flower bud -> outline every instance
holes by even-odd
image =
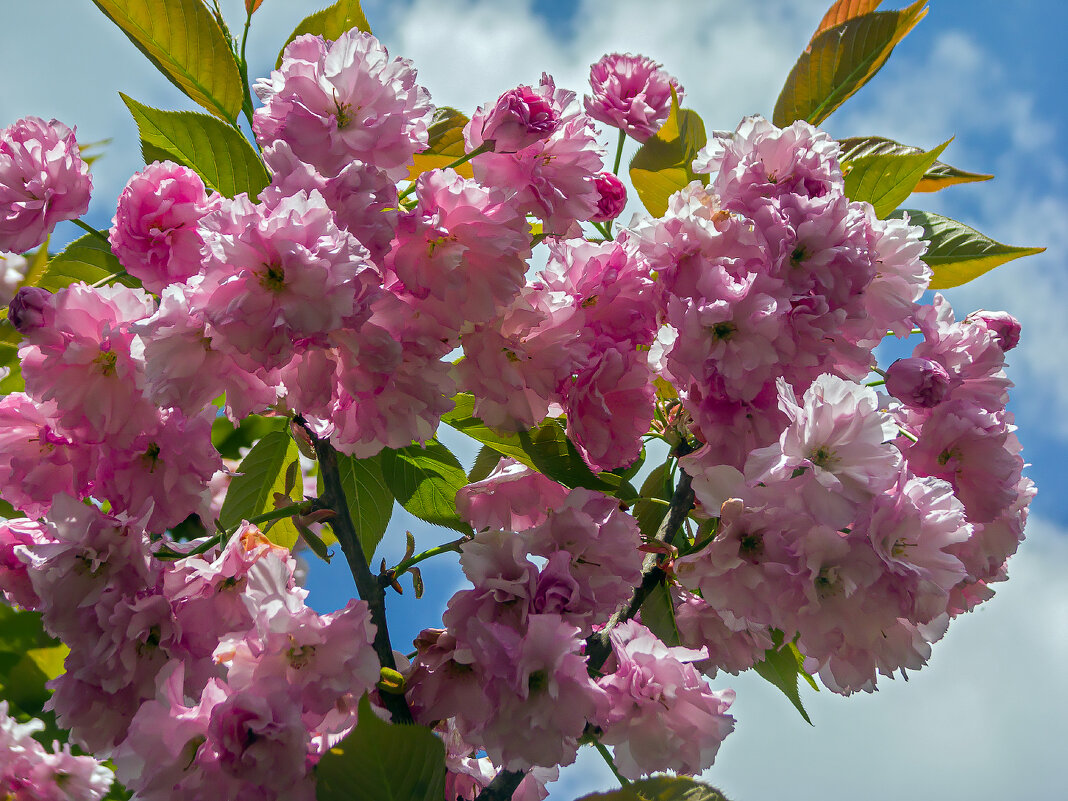
[[[1016,347],[1019,342],[1021,331],[1021,326],[1018,320],[1007,312],[979,310],[967,316],[967,321],[982,325],[995,336],[1002,351],[1008,351]]]
[[[886,389],[893,396],[907,405],[920,408],[930,408],[940,404],[951,387],[951,379],[945,368],[937,362],[917,357],[911,357],[897,360],[886,371]]]
[[[622,213],[627,201],[627,194],[625,186],[614,174],[607,172],[600,172],[595,177],[595,185],[599,193],[597,214],[589,219],[593,222],[603,222],[615,219]]]
[[[559,128],[560,116],[552,101],[552,96],[548,97],[529,86],[520,86],[501,95],[494,106],[483,114],[481,107],[472,118],[472,129],[480,125],[482,141],[492,141],[494,152],[516,152],[547,138]]]
[[[8,319],[16,330],[25,335],[37,329],[50,325],[52,318],[52,293],[39,287],[21,287],[9,304]]]

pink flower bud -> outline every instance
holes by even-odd
[[[684,92],[676,79],[661,69],[661,65],[644,56],[618,53],[607,55],[591,66],[590,79],[593,95],[584,98],[586,112],[595,119],[622,130],[642,143],[656,133],[668,117],[671,106],[671,89],[673,85],[680,102]]]
[[[493,152],[504,153],[516,152],[547,138],[558,129],[560,121],[560,116],[552,101],[552,95],[528,86],[520,86],[501,95],[493,107],[485,111],[480,107],[473,116],[471,123],[472,130],[481,130],[481,139],[485,142],[493,142]]]
[[[21,287],[9,304],[8,319],[18,332],[26,334],[36,329],[50,325],[52,318],[52,293],[39,287]]]
[[[596,215],[590,218],[592,222],[603,222],[615,219],[623,212],[627,201],[627,194],[625,186],[614,174],[607,172],[601,172],[594,177],[595,185],[599,193],[598,208]]]
[[[1021,331],[1021,326],[1018,320],[1007,312],[997,311],[978,310],[967,316],[968,321],[982,325],[994,335],[1003,351],[1008,351],[1016,347],[1019,342]]]
[[[886,389],[893,396],[910,406],[924,408],[934,407],[942,401],[950,388],[951,380],[945,368],[937,362],[919,357],[911,357],[898,360],[891,364],[886,373]]]

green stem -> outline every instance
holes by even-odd
[[[451,552],[460,553],[462,544],[468,541],[469,537],[462,537],[456,540],[451,541],[427,550],[402,561],[395,566],[386,571],[386,575],[398,576],[401,575],[411,567],[432,557]]]
[[[613,759],[606,746],[597,739],[593,739],[592,743],[598,752],[602,757],[616,778],[620,783],[621,786],[625,787],[630,784],[629,780],[620,774],[615,764]]]
[[[904,436],[913,442],[918,442],[918,437],[905,429],[899,426],[899,430],[900,434]]]
[[[108,284],[112,281],[120,279],[128,275],[127,270],[121,270],[116,273],[110,274],[90,285],[90,288],[99,288]]]
[[[314,501],[305,501],[305,502],[275,509],[247,519],[248,523],[254,525],[261,523],[268,522],[307,513],[311,511],[314,505]],[[240,528],[240,524],[227,530],[227,537],[232,536]]]
[[[626,139],[626,135],[625,131],[621,129],[618,136],[617,148],[612,172],[618,176],[619,168],[620,168],[623,149],[624,144]]]
[[[99,238],[110,246],[110,242],[107,234],[89,225],[80,219],[75,218],[70,221],[76,225],[91,234]]]
[[[605,223],[591,222],[591,223],[602,235],[606,241],[613,241],[613,236],[610,230]]]
[[[242,110],[247,120],[251,131],[253,122],[253,107],[251,95],[250,85],[248,77],[248,68],[246,56],[246,51],[247,39],[250,28],[252,16],[251,11],[247,14],[241,41],[238,62],[243,86],[244,96],[242,104]],[[255,138],[253,135],[253,140],[255,143]]]
[[[884,379],[872,381],[866,383],[865,386],[870,387],[882,386],[886,383]]]
[[[477,148],[443,167],[442,169],[451,169],[460,166],[480,154],[491,151],[493,146],[492,142],[485,142]],[[398,200],[402,200],[414,191],[416,187],[416,182],[412,180],[412,183],[398,194]]]
[[[662,505],[670,508],[671,502],[663,499],[651,497],[639,497],[627,502],[635,504],[642,501]]]

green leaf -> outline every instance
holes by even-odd
[[[373,555],[386,530],[392,515],[394,497],[384,478],[382,470],[382,455],[359,459],[339,453],[337,457],[340,480],[345,493],[350,515],[358,535],[360,544],[366,559],[370,563]]]
[[[910,223],[924,227],[924,238],[930,241],[929,249],[923,259],[931,268],[934,274],[930,285],[930,289],[943,289],[958,286],[968,282],[996,267],[1011,260],[1044,252],[1044,247],[1018,247],[1002,244],[959,222],[934,213],[915,210],[903,210],[891,216],[900,217],[907,214]]]
[[[95,283],[123,271],[123,267],[111,250],[109,245],[97,236],[86,234],[68,245],[65,249],[50,260],[39,280],[37,286],[54,292],[76,282]],[[117,281],[128,286],[140,286],[140,282],[130,276],[124,276]]]
[[[456,512],[455,500],[457,492],[467,484],[466,474],[457,458],[443,445],[435,439],[430,439],[424,447],[413,445],[399,450],[385,449],[381,455],[381,472],[387,486],[399,503],[413,515],[427,522],[456,530],[462,533],[473,533],[471,528]]]
[[[242,106],[244,91],[236,61],[224,34],[202,0],[92,0],[96,5],[119,27],[163,75],[194,101],[215,115],[230,122],[235,122]]]
[[[422,173],[430,170],[443,168],[465,155],[466,151],[462,131],[469,121],[468,117],[452,107],[440,107],[435,110],[432,122],[428,129],[429,140],[427,149],[414,156],[414,164],[409,168],[408,179],[413,181]],[[473,178],[472,165],[468,162],[454,168],[456,172],[468,178]]]
[[[22,286],[37,286],[40,280],[43,275],[49,261],[48,240],[47,238],[37,251],[29,259],[29,263],[27,271],[21,283]],[[0,254],[0,263],[4,257]]]
[[[468,483],[474,483],[480,481],[488,477],[497,466],[502,458],[501,454],[487,445],[483,445],[476,457],[475,462],[468,474]]]
[[[212,424],[211,435],[212,443],[223,458],[233,460],[241,459],[241,449],[251,448],[254,443],[270,433],[285,430],[286,417],[268,417],[256,415],[246,416],[236,428],[229,419],[221,415],[216,417]]]
[[[663,579],[649,594],[641,606],[641,622],[668,646],[678,646],[682,644],[676,621],[675,611],[669,588]]]
[[[777,630],[772,633],[774,646],[766,651],[764,660],[752,668],[763,678],[781,690],[799,712],[805,721],[814,726],[801,701],[798,688],[798,678],[802,675],[807,675],[803,669],[803,657],[792,642],[782,646],[783,633]],[[815,688],[814,682],[808,677],[807,682]]]
[[[931,151],[912,153],[885,153],[857,156],[848,161],[843,159],[842,169],[845,174],[845,194],[850,200],[870,202],[874,208],[877,217],[884,218],[898,207],[912,192],[948,145],[948,141]]]
[[[516,434],[499,433],[490,428],[473,414],[474,397],[462,392],[454,397],[454,409],[442,416],[442,421],[457,430],[488,446],[503,456],[510,457],[570,488],[583,487],[613,494],[624,484],[618,476],[609,473],[593,474],[568,438],[562,421],[550,418],[533,430]]]
[[[841,151],[840,160],[844,168],[846,164],[863,156],[901,154],[919,154],[924,152],[921,148],[905,145],[890,139],[872,136],[851,138],[840,140]],[[950,185],[990,180],[994,175],[968,172],[936,160],[925,172],[913,192],[933,192]]]
[[[672,107],[668,118],[659,131],[639,148],[632,159],[629,168],[631,180],[643,204],[652,215],[659,217],[666,213],[668,200],[671,195],[697,179],[707,184],[708,176],[693,173],[692,163],[699,150],[707,145],[707,137],[703,121],[697,113],[691,110],[679,108],[676,92],[672,87]]]
[[[445,794],[445,752],[443,743],[432,731],[422,726],[389,724],[376,717],[365,695],[360,701],[357,726],[340,743],[324,754],[316,767],[318,801],[443,801]]]
[[[663,504],[647,501],[639,501],[634,505],[633,514],[637,521],[642,536],[650,539],[654,537],[667,514],[669,507]],[[669,467],[670,459],[651,471],[642,485],[640,495],[644,498],[655,498],[670,502],[673,495],[673,488],[671,484]]]
[[[332,5],[303,19],[289,36],[277,58],[275,68],[280,68],[286,46],[298,36],[305,34],[319,35],[328,40],[334,40],[353,28],[368,32],[372,30],[362,10],[359,0],[339,0]]]
[[[773,124],[784,128],[797,120],[805,120],[817,126],[874,76],[886,61],[894,48],[927,13],[926,0],[918,0],[907,8],[899,11],[875,12],[853,17],[817,35],[795,64],[778,98],[773,115]]]
[[[0,602],[0,652],[23,653],[30,649],[54,646],[59,642],[46,633],[41,622],[41,614],[33,611],[15,609]]]
[[[298,460],[299,453],[296,444],[287,431],[272,431],[262,438],[245,457],[238,468],[240,474],[233,478],[227,492],[220,515],[220,522],[227,529],[237,526],[240,522],[277,508],[274,499],[275,492],[285,494],[285,475],[289,465]],[[265,533],[272,542],[291,549],[298,539],[298,532],[289,518],[276,521]]]
[[[619,789],[603,793],[596,793],[584,796],[577,801],[727,801],[726,797],[713,787],[688,777],[676,777],[663,775],[633,782]]]
[[[145,161],[170,160],[187,167],[198,173],[208,187],[227,197],[232,197],[243,192],[254,198],[269,182],[267,171],[256,152],[240,132],[207,115],[184,111],[166,111],[146,106],[120,93],[139,129]]]

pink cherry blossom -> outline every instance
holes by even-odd
[[[27,252],[44,242],[58,222],[78,218],[88,210],[92,184],[87,165],[82,160],[74,131],[56,120],[48,122],[36,117],[25,117],[0,131],[0,251]]]
[[[538,88],[523,85],[504,93],[491,105],[479,106],[464,129],[464,137],[469,151],[480,147],[486,142],[492,143],[492,151],[499,153],[514,153],[547,138],[558,128],[564,106],[569,102],[570,96],[557,90],[554,83],[544,75]]]
[[[591,66],[589,79],[594,95],[584,97],[585,112],[595,119],[625,132],[642,143],[655,134],[667,119],[672,104],[672,87],[680,103],[685,93],[677,80],[662,69],[662,65],[645,56],[614,53],[605,56]]]
[[[255,84],[255,92],[264,104],[254,115],[254,128],[258,141],[265,147],[280,139],[288,143],[298,158],[312,165],[327,178],[339,174],[354,158],[384,171],[394,180],[402,177],[414,154],[426,148],[432,109],[427,91],[416,83],[416,72],[407,59],[389,57],[387,50],[371,34],[354,29],[330,43],[312,35],[299,36],[286,47],[280,69]]]
[[[209,200],[203,181],[194,171],[168,161],[154,162],[130,179],[120,196],[109,238],[113,251],[127,272],[141,280],[146,289],[159,295],[168,284],[184,281],[200,271],[203,242],[202,232],[197,228],[197,222],[217,204]]]

